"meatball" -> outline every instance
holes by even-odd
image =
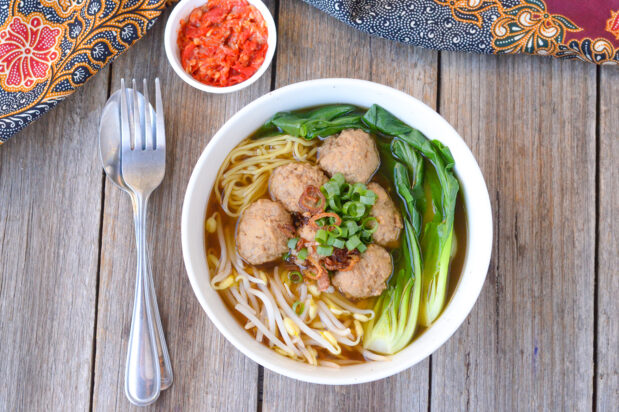
[[[377,148],[375,143],[368,133],[358,129],[348,129],[343,131],[336,137],[334,136],[327,138],[319,150],[319,166],[331,176],[337,173],[342,173],[347,181],[353,183],[367,183],[379,166],[380,160]]]
[[[373,240],[377,243],[384,246],[388,245],[394,242],[399,238],[400,232],[403,227],[402,219],[393,202],[385,190],[378,184],[373,182],[368,185],[368,189],[372,190],[377,195],[377,199],[370,211],[370,216],[376,217],[378,224],[377,230],[373,234]]]
[[[288,251],[287,242],[289,238],[293,236],[294,228],[291,216],[280,203],[265,199],[260,199],[250,205],[242,214],[239,221],[236,238],[238,252],[248,263],[256,265],[273,261],[279,258]]]
[[[332,279],[333,284],[346,296],[351,299],[361,299],[380,295],[386,287],[386,282],[392,272],[392,263],[390,254],[382,247],[374,244],[370,244],[366,252],[362,254],[360,261],[349,271],[338,271]]]
[[[299,207],[299,199],[308,185],[312,185],[319,188],[329,180],[319,167],[307,163],[293,162],[278,167],[273,170],[269,179],[269,190],[272,198],[281,202],[288,211],[300,213],[304,211]]]

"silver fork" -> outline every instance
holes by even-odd
[[[148,291],[152,283],[148,270],[149,264],[146,243],[146,215],[148,200],[151,194],[162,182],[165,172],[165,134],[159,78],[155,80],[156,88],[156,116],[153,135],[153,124],[149,110],[144,110],[144,120],[142,124],[135,79],[133,81],[133,114],[128,108],[124,79],[121,79],[121,166],[122,177],[129,188],[135,193],[133,205],[137,252],[137,266],[136,287],[125,375],[125,394],[134,405],[143,406],[154,402],[159,396],[161,389],[161,371],[156,343],[153,308],[149,304]],[[148,106],[148,87],[144,79],[144,107]]]

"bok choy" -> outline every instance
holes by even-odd
[[[400,139],[424,156],[433,166],[432,173],[425,172],[424,187],[430,194],[431,203],[424,206],[425,211],[433,211],[432,219],[424,222],[423,231],[420,238],[421,252],[423,258],[422,293],[419,322],[423,325],[430,326],[439,315],[445,303],[453,233],[453,225],[457,195],[459,188],[459,184],[453,173],[454,160],[448,148],[436,140],[431,141],[426,138],[417,130],[410,127],[379,106],[373,105],[364,116],[363,120],[372,130]]]
[[[281,112],[277,113],[257,131],[254,137],[262,137],[284,133],[297,137],[301,137],[310,140],[316,137],[326,137],[340,132],[345,129],[356,128],[364,128],[361,119],[362,114],[357,107],[350,105],[330,105],[316,108],[308,111],[296,112]]]
[[[421,219],[417,208],[414,194],[415,188],[419,189],[422,163],[415,152],[409,149],[407,144],[394,140],[391,146],[391,151],[385,150],[385,145],[379,145],[382,157],[388,160],[383,169],[393,173],[394,184],[401,201],[402,218],[404,223],[404,232],[401,238],[401,248],[399,254],[394,254],[394,272],[388,287],[380,296],[374,306],[375,317],[366,324],[363,342],[364,348],[383,354],[394,354],[406,346],[412,338],[416,329],[418,316],[422,281],[421,253],[418,240]],[[392,158],[392,153],[400,153],[405,164],[399,162]],[[408,176],[412,172],[413,184]]]

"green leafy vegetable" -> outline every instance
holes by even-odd
[[[413,337],[417,324],[422,283],[421,254],[418,239],[419,233],[411,222],[419,215],[416,206],[409,174],[410,168],[396,161],[390,163],[390,170],[393,175],[396,190],[402,202],[401,210],[404,223],[404,233],[401,239],[401,254],[394,256],[394,273],[386,290],[381,294],[374,307],[375,317],[366,324],[363,342],[364,347],[376,352],[386,354],[393,354],[405,347]],[[390,157],[391,153],[384,146],[381,155]]]
[[[379,106],[373,105],[364,116],[364,121],[371,130],[398,138],[401,142],[393,141],[394,156],[408,165],[409,171],[414,170],[420,167],[411,155],[411,151],[406,147],[404,143],[424,156],[433,166],[432,171],[425,171],[424,187],[431,195],[431,205],[422,205],[426,211],[431,210],[435,213],[431,220],[424,223],[420,242],[423,259],[423,273],[422,304],[420,310],[420,322],[425,326],[429,326],[439,315],[445,303],[449,265],[450,261],[456,200],[459,188],[459,184],[453,173],[454,160],[448,148],[437,141],[429,141],[417,130],[410,127]],[[409,193],[411,199],[419,198],[419,188],[418,191]],[[406,198],[405,201],[410,209],[410,199]],[[414,217],[411,223],[417,224]]]
[[[329,105],[302,112],[280,112],[276,114],[258,130],[254,137],[259,138],[284,133],[310,140],[316,137],[324,137],[341,132],[342,130],[352,128],[363,128],[363,124],[361,121],[361,114],[356,106],[346,105]]]

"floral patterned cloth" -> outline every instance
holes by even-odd
[[[351,26],[371,34],[409,44],[438,49],[486,53],[526,53],[552,56],[564,59],[576,59],[599,64],[619,64],[619,0],[310,0],[304,0]],[[0,0],[0,144],[61,101],[142,36],[164,9],[167,0]]]
[[[45,113],[99,71],[116,56],[128,48],[150,28],[165,7],[165,0],[0,0],[0,144],[25,126]]]

